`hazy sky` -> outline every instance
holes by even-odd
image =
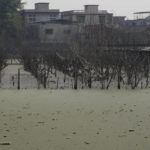
[[[83,9],[83,5],[90,4],[97,4],[99,5],[99,9],[105,9],[109,11],[109,12],[113,12],[116,15],[123,15],[127,16],[132,19],[133,17],[133,12],[140,11],[150,11],[150,0],[23,0],[21,1],[26,2],[25,8],[34,8],[34,3],[39,2],[49,2],[50,4],[50,8],[53,9],[60,9],[61,11],[66,10],[78,10]]]

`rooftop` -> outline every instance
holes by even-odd
[[[55,9],[43,10],[29,9],[24,9],[23,12],[30,12],[28,13],[32,12],[39,13],[43,13],[54,12],[58,12],[59,14],[59,9]]]
[[[51,19],[47,20],[41,21],[36,21],[32,23],[37,23],[41,24],[39,23],[44,24],[50,23],[53,24],[51,23],[56,24],[72,24],[76,22],[74,22],[69,20],[63,19]]]
[[[97,4],[86,4],[88,5],[83,5],[86,6],[100,6]]]
[[[47,2],[37,2],[39,3],[34,3],[37,4],[50,4]]]
[[[136,12],[133,14],[150,14],[150,11],[144,11],[142,12]]]
[[[38,13],[44,13],[57,12],[59,13],[59,9],[49,9],[49,3],[43,2],[41,3],[35,3],[35,8],[33,9],[24,9],[23,12],[24,12],[33,13],[31,12]]]
[[[73,13],[86,14],[85,10],[72,10],[68,11],[64,11],[61,13],[68,13],[73,14]],[[98,14],[108,14],[107,10],[100,10],[99,9]],[[109,14],[111,14],[110,12]]]

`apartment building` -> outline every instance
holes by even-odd
[[[109,13],[105,10],[100,10],[98,9],[99,5],[85,5],[85,9],[83,10],[74,11],[76,10],[70,11],[65,11],[60,13],[59,9],[49,9],[49,3],[36,3],[35,5],[35,9],[25,10],[22,11],[23,18],[26,25],[35,25],[39,30],[39,37],[42,43],[43,42],[47,42],[45,43],[52,42],[63,42],[67,41],[77,33],[78,28],[81,28],[86,25],[95,25],[100,24],[110,26],[114,25],[113,24],[113,14]]]
[[[86,25],[91,24],[95,24],[112,25],[113,23],[113,14],[111,13],[109,13],[105,10],[99,10],[99,5],[85,5],[84,10],[74,10],[61,12],[61,15],[62,19],[63,19],[69,20],[80,24],[84,24]]]
[[[33,9],[26,9],[21,12],[25,23],[28,24],[29,24],[42,21],[54,19],[58,19],[60,17],[60,13],[59,9],[49,9],[49,3],[35,3],[35,8]]]

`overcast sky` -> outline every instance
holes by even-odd
[[[126,16],[131,19],[133,18],[133,12],[140,11],[150,11],[150,0],[23,0],[21,1],[26,2],[25,8],[34,8],[34,3],[39,2],[49,2],[50,4],[50,8],[53,9],[60,9],[61,11],[68,10],[78,10],[83,9],[83,5],[90,4],[97,4],[99,5],[99,9],[107,10],[114,13],[114,15],[121,15]]]

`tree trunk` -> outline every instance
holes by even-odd
[[[91,88],[92,88],[92,82],[91,75],[88,80],[88,87]]]
[[[20,90],[20,69],[18,69],[18,90]]]
[[[121,84],[120,86],[121,78],[121,67],[119,67],[118,74],[118,86],[117,86],[120,91],[121,88]]]
[[[74,89],[77,90],[78,86],[78,80],[77,71],[75,71],[74,80]]]
[[[44,87],[46,90],[47,86],[47,79],[45,75],[44,77]]]

